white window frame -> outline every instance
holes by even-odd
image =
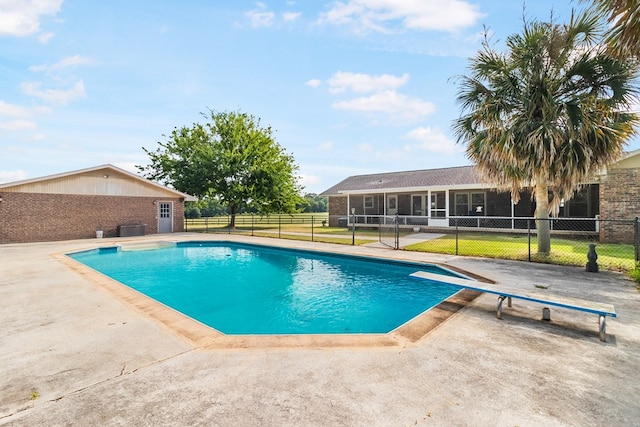
[[[365,195],[364,198],[364,208],[366,209],[370,209],[374,208],[374,196],[369,196]]]

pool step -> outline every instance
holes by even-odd
[[[176,242],[160,241],[155,242],[135,243],[128,243],[121,245],[121,251],[140,251],[153,250],[165,248],[174,247]]]

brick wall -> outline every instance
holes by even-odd
[[[613,169],[609,170],[600,185],[600,217],[604,220],[627,220],[623,222],[614,222],[602,221],[600,228],[600,241],[604,243],[633,243],[633,227],[628,221],[640,216],[640,169],[635,169]]]
[[[329,226],[333,227],[337,227],[338,223],[339,217],[345,217],[347,214],[347,196],[343,197],[329,197]]]
[[[173,203],[173,232],[184,232],[184,209],[185,205],[184,202],[179,199],[172,199]],[[157,220],[156,222],[156,233],[157,231]]]
[[[16,193],[4,192],[1,196],[3,200],[0,204],[0,243],[11,243],[66,240],[72,239],[95,238],[97,229],[104,229],[104,237],[113,237],[117,235],[117,226],[128,224],[146,224],[146,234],[157,234],[157,205],[153,203],[158,198],[148,197],[129,197],[73,195],[29,193]],[[173,211],[174,232],[184,231],[184,203],[177,199],[162,199],[162,201],[173,201],[174,213]]]

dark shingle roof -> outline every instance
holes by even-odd
[[[475,175],[473,166],[456,167],[396,172],[351,176],[321,193],[322,196],[331,196],[338,195],[345,192],[364,191],[374,191],[379,192],[389,189],[393,189],[440,186],[465,185],[481,184],[481,182]]]

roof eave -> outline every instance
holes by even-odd
[[[366,189],[344,190],[339,190],[335,193],[330,195],[364,194],[379,193],[402,193],[434,191],[459,190],[460,189],[484,189],[493,188],[495,187],[480,183],[470,183],[468,184],[440,185],[405,187],[394,187],[386,188]]]
[[[34,178],[18,181],[8,183],[0,184],[0,189],[23,185],[60,178],[92,172],[100,170],[111,170],[120,173],[158,188],[172,193],[186,201],[198,201],[197,197],[179,191],[165,186],[110,164],[104,164],[98,166],[77,170]]]

